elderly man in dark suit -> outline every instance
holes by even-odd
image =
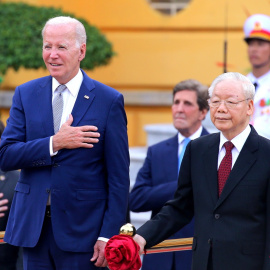
[[[134,238],[140,245],[140,253],[145,248],[153,246],[177,231],[195,217],[195,227],[193,245],[193,270],[240,270],[266,270],[270,269],[270,168],[269,163],[270,141],[258,135],[254,128],[248,124],[254,108],[253,100],[255,91],[254,86],[246,77],[238,73],[224,73],[216,78],[209,89],[209,100],[211,119],[220,132],[204,136],[190,142],[187,147],[180,170],[178,187],[173,200],[169,201],[155,217],[140,228]]]
[[[84,27],[78,20],[68,17],[55,17],[46,23],[42,32],[43,38],[43,59],[51,75],[25,83],[16,88],[6,128],[2,136],[0,151],[0,165],[3,170],[21,169],[20,178],[16,186],[5,235],[5,241],[13,245],[24,247],[24,270],[82,270],[99,269],[107,265],[104,252],[107,239],[118,233],[126,218],[129,188],[129,158],[126,115],[124,109],[123,96],[112,88],[90,78],[80,68],[80,62],[84,59],[86,52],[86,33]]]
[[[172,109],[173,123],[178,132],[175,136],[159,143],[149,147],[143,167],[139,171],[134,187],[131,192],[129,201],[130,209],[135,212],[152,211],[152,217],[156,215],[164,204],[172,198],[177,187],[177,178],[180,164],[187,142],[209,133],[201,124],[209,108],[207,100],[208,98],[208,88],[194,79],[182,81],[175,86],[173,90],[173,102]],[[142,270],[191,270],[191,251],[184,252],[174,252],[159,254],[153,254],[144,256]],[[178,232],[174,234],[171,238],[181,238],[192,237],[194,233],[194,223],[193,221]]]

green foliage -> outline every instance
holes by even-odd
[[[64,12],[59,9],[43,7],[37,7],[22,3],[0,3],[0,74],[5,74],[8,68],[13,68],[17,70],[21,67],[29,69],[36,69],[41,67],[45,68],[42,57],[42,40],[41,31],[46,21],[52,17],[61,16],[67,16],[76,17],[72,14]],[[91,70],[100,65],[106,65],[114,54],[112,46],[100,32],[96,27],[89,25],[84,19],[76,18],[84,24],[87,35],[87,46],[86,57],[81,63],[81,67],[85,69]]]

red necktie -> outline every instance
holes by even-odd
[[[218,190],[219,196],[220,196],[223,189],[231,171],[232,163],[232,155],[231,150],[233,149],[234,145],[229,141],[228,141],[224,143],[224,146],[226,150],[226,154],[220,164],[218,171]]]

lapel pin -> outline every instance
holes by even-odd
[[[85,99],[89,99],[89,96],[85,95],[84,97]]]
[[[6,179],[4,175],[0,175],[0,180],[3,181]]]

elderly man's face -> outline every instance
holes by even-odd
[[[173,103],[172,107],[173,121],[175,127],[183,136],[187,137],[191,135],[198,130],[201,125],[201,121],[205,118],[207,111],[206,109],[201,111],[199,110],[199,106],[197,102],[197,96],[196,92],[189,90],[182,90],[175,94]]]
[[[76,39],[75,26],[72,24],[64,24],[62,25],[48,25],[45,29],[43,40],[43,59],[47,68],[52,76],[61,84],[65,84],[75,77],[79,70],[80,62],[85,56],[86,48],[85,43],[80,46],[76,43]]]
[[[249,123],[249,119],[253,112],[253,101],[249,99],[247,101],[243,91],[241,82],[232,80],[226,80],[228,81],[223,81],[217,84],[213,92],[212,96],[210,100],[215,103],[221,101],[221,104],[217,107],[212,107],[210,104],[210,113],[211,119],[217,129],[219,129],[228,140],[232,139],[243,131]],[[233,107],[226,105],[224,101],[234,104]]]

